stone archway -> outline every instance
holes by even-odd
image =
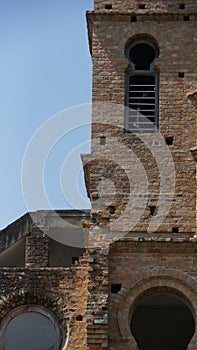
[[[184,274],[179,273],[179,275],[171,270],[168,271],[168,275],[162,270],[158,270],[155,274],[153,273],[148,277],[140,279],[136,278],[136,282],[129,285],[129,283],[122,288],[122,291],[119,292],[119,300],[117,313],[118,317],[118,324],[120,333],[123,338],[128,340],[128,346],[124,349],[135,350],[139,349],[136,339],[131,330],[131,326],[132,318],[138,304],[144,297],[156,293],[166,293],[178,298],[186,307],[185,311],[186,310],[190,310],[194,320],[196,320],[197,301],[196,296],[196,289],[194,284],[193,286],[193,281],[188,278],[186,283],[184,280]],[[197,340],[197,329],[194,324],[193,337],[191,336],[188,346],[184,350],[188,349],[192,349],[196,348]],[[151,346],[151,350],[155,350]]]
[[[32,293],[24,289],[20,289],[7,296],[8,297],[1,295],[0,302],[0,349],[13,349],[13,344],[17,344],[18,348],[23,349],[23,347],[27,349],[27,342],[31,343],[31,347],[38,349],[39,347],[42,349],[46,347],[59,350],[64,345],[67,334],[64,330],[66,324],[63,323],[63,311],[58,301],[60,300],[55,293],[50,293],[45,290],[38,290],[37,293]],[[48,337],[47,333],[50,333],[50,338]],[[39,333],[43,330],[43,334]],[[26,340],[22,340],[24,336]]]
[[[61,329],[59,323],[56,319],[54,315],[48,310],[38,305],[24,305],[12,310],[3,320],[1,324],[0,339],[0,346],[2,350],[10,350],[14,348],[23,350],[27,349],[38,349],[59,350],[62,342],[62,338]]]
[[[153,291],[149,291],[137,301],[131,320],[131,331],[137,343],[140,350],[158,350],[156,349],[165,350],[186,350],[195,330],[195,324],[193,314],[190,308],[180,295],[175,295],[174,291],[167,289],[160,290],[154,289]]]

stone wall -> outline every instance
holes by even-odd
[[[7,314],[16,308],[23,305],[28,305],[43,306],[55,316],[61,328],[63,339],[64,341],[69,328],[69,341],[68,345],[69,349],[78,350],[85,350],[87,341],[86,330],[86,316],[87,294],[87,264],[85,256],[79,265],[71,268],[0,268],[0,275],[1,282],[0,291],[0,320],[1,322]]]
[[[196,165],[191,154],[191,148],[196,145],[196,106],[189,97],[197,89],[196,82],[197,69],[196,64],[197,51],[196,40],[196,1],[99,1],[95,0],[95,11],[87,13],[89,33],[90,49],[92,55],[93,69],[92,146],[90,155],[83,156],[87,191],[92,204],[91,222],[85,224],[89,229],[90,246],[89,271],[90,282],[87,315],[88,346],[91,350],[103,348],[114,350],[137,350],[137,344],[131,333],[129,324],[136,300],[149,290],[153,289],[158,291],[164,289],[179,295],[191,305],[195,317],[197,308],[196,297],[197,278],[196,269],[196,241],[193,237],[196,232]],[[159,76],[159,129],[163,141],[159,143],[155,135],[139,135],[125,132],[124,118],[125,114],[125,78],[130,66],[125,54],[125,49],[132,41],[143,36],[155,44],[160,54],[155,63],[155,68]],[[148,231],[149,225],[154,218],[153,207],[164,207],[164,202],[160,201],[161,191],[170,207],[156,231]],[[120,241],[111,244],[108,257],[102,257],[102,250],[98,247],[116,240],[119,234]],[[169,196],[169,187],[161,186],[171,181],[174,172],[175,195]],[[195,349],[197,345],[196,332],[187,349]],[[172,155],[171,168],[166,167]],[[108,337],[107,335],[106,317],[108,320]],[[169,137],[173,143],[167,145]],[[162,147],[158,162],[157,156]],[[105,315],[105,307],[109,311]]]
[[[150,207],[158,205],[161,192],[161,183],[167,179],[162,180],[160,164],[164,170],[169,158],[165,148],[160,156],[159,165],[152,151],[154,147],[154,139],[144,137],[143,141],[134,135],[124,133],[125,72],[127,71],[129,63],[125,55],[125,48],[133,39],[144,35],[157,43],[159,50],[159,56],[156,62],[156,69],[159,75],[159,130],[165,142],[169,137],[173,138],[173,144],[166,147],[172,154],[172,166],[168,172],[169,179],[175,170],[175,193],[172,199],[166,199],[172,204],[169,212],[158,229],[159,232],[174,232],[192,234],[196,231],[196,166],[193,160],[190,149],[196,144],[196,107],[188,97],[189,92],[196,89],[196,58],[197,54],[196,37],[196,17],[192,16],[187,22],[181,15],[154,18],[148,15],[144,16],[139,15],[136,22],[131,22],[130,16],[115,14],[94,14],[90,13],[88,17],[93,26],[92,40],[93,80],[92,153],[90,159],[86,158],[87,187],[95,215],[103,222],[114,222],[114,215],[109,214],[110,206],[115,207],[116,215],[121,218],[124,210],[123,218],[116,227],[118,230],[143,232],[147,232],[147,224],[151,219]],[[137,181],[141,186],[137,192],[147,194],[147,203],[146,207],[138,200],[135,208],[128,208],[128,196],[136,187]],[[104,178],[104,198],[99,194],[99,186]],[[137,211],[145,209],[139,222],[135,219]],[[137,224],[134,229],[130,223],[131,217]],[[101,145],[101,139],[105,135],[105,145]],[[108,190],[111,181],[113,189]],[[134,181],[129,180],[128,172]],[[128,213],[124,212],[127,206]],[[159,147],[155,143],[155,149]],[[100,209],[97,203],[101,204]],[[166,189],[166,194],[170,191]]]
[[[104,12],[105,11],[129,12],[146,13],[167,13],[165,12],[184,13],[192,12],[196,13],[196,6],[195,1],[191,0],[187,0],[183,1],[175,0],[137,0],[95,0],[95,10]]]
[[[189,150],[196,145],[196,106],[189,97],[196,89],[196,59],[197,55],[195,1],[186,1],[182,9],[179,1],[105,1],[95,0],[95,13],[88,13],[89,36],[93,63],[92,154],[83,158],[86,180],[87,191],[92,203],[91,221],[86,214],[82,217],[88,249],[72,267],[49,267],[49,238],[38,229],[29,219],[23,223],[23,229],[19,226],[15,232],[14,226],[2,232],[1,251],[5,252],[8,247],[26,236],[25,259],[25,267],[8,267],[0,268],[0,322],[14,309],[23,305],[36,305],[43,306],[53,313],[60,325],[64,339],[69,332],[68,349],[73,350],[137,350],[137,345],[131,333],[129,324],[136,301],[148,291],[165,289],[182,297],[191,305],[195,317],[197,308],[197,252],[196,239],[192,238],[196,230],[196,165]],[[129,64],[125,54],[125,47],[140,35],[144,35],[158,44],[159,56],[156,62],[156,69],[159,75],[159,128],[165,144],[159,156],[159,165],[156,156],[161,145],[153,134],[142,136],[124,132],[125,75]],[[163,218],[160,226],[153,233],[147,230],[153,218],[153,208],[165,205],[160,202],[161,186],[170,179],[169,169],[165,175],[169,158],[166,149],[170,150],[175,168],[175,193],[171,199],[168,189],[164,185],[164,193],[171,207]],[[55,233],[56,217],[47,220],[47,213],[42,212],[42,224],[47,226],[52,220],[52,229]],[[197,349],[197,336],[196,331],[188,349]],[[171,145],[166,144],[168,136],[174,139]],[[73,221],[79,220],[77,212]],[[165,171],[161,177],[161,166]]]
[[[87,323],[86,318],[88,291],[88,264],[87,260],[88,256],[84,249],[79,250],[79,255],[71,267],[49,267],[49,244],[50,238],[46,233],[46,226],[44,232],[33,222],[29,215],[26,215],[24,220],[19,219],[19,223],[16,221],[6,229],[2,231],[3,243],[9,241],[3,237],[8,235],[10,246],[6,245],[8,250],[18,244],[20,240],[17,241],[19,226],[21,234],[20,233],[21,240],[25,240],[24,249],[24,266],[18,267],[0,267],[0,278],[1,282],[0,289],[0,323],[12,312],[17,308],[21,306],[30,306],[43,307],[53,314],[57,321],[60,327],[62,340],[62,348],[66,339],[68,338],[68,349],[73,350],[85,350],[87,347]],[[49,216],[54,214],[46,211],[42,216],[45,222]],[[81,215],[76,216],[76,211],[72,218],[77,219],[79,226],[81,219]],[[64,211],[60,214],[72,217],[72,213]],[[6,262],[6,249],[3,250],[4,260]],[[56,261],[59,261],[57,256]]]
[[[89,264],[88,271],[89,278],[88,287],[87,318],[87,350],[108,349],[108,249],[89,249],[89,253],[88,262]]]
[[[144,296],[145,292],[155,289],[158,293],[163,288],[172,294],[181,295],[190,303],[194,309],[194,317],[196,317],[197,303],[196,295],[197,285],[197,270],[196,266],[197,260],[197,248],[196,241],[183,240],[179,239],[173,241],[152,240],[142,242],[137,240],[123,240],[115,243],[111,247],[109,255],[109,286],[116,284],[120,285],[120,291],[109,294],[109,349],[125,350],[136,349],[136,343],[131,333],[129,322],[130,322],[137,298]],[[196,349],[197,345],[197,333],[195,333],[188,348],[189,349]]]

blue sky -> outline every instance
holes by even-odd
[[[70,107],[91,101],[91,58],[89,53],[85,11],[93,9],[93,0],[56,0],[36,0],[32,1],[18,0],[0,0],[0,114],[1,122],[0,155],[1,159],[0,188],[1,197],[0,206],[0,228],[4,227],[19,217],[27,211],[23,197],[21,185],[21,168],[24,155],[28,142],[41,124],[60,111]],[[48,163],[47,168],[50,176],[46,176],[46,185],[50,199],[55,208],[70,208],[60,191],[59,172],[52,169],[59,169],[67,147],[67,152],[74,147],[73,138],[79,142],[83,142],[89,135],[89,131],[86,127],[79,136],[72,135],[59,144]]]

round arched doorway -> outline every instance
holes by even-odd
[[[62,341],[62,337],[60,327],[56,319],[52,313],[48,310],[42,307],[38,306],[22,306],[12,311],[6,316],[1,325],[0,344],[0,348],[3,350],[10,350],[14,349],[27,350],[25,349],[34,350],[59,350],[61,346]]]
[[[191,308],[185,300],[178,295],[167,292],[158,292],[154,291],[140,298],[136,304],[131,320],[131,331],[137,343],[140,350],[186,350],[195,330],[195,324],[193,314]]]

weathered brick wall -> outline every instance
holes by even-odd
[[[68,345],[69,349],[78,350],[85,350],[87,341],[86,322],[87,288],[87,260],[85,255],[81,260],[79,265],[74,266],[70,268],[0,268],[0,275],[1,282],[0,291],[0,322],[11,311],[20,306],[25,305],[30,305],[43,306],[53,313],[65,334],[68,330],[67,326],[69,323],[70,332]]]
[[[197,55],[196,36],[196,18],[192,15],[189,21],[185,21],[181,15],[160,17],[155,21],[153,17],[141,16],[132,24],[130,16],[90,14],[93,25],[92,50],[93,70],[93,101],[92,154],[93,162],[90,157],[86,168],[89,168],[89,179],[87,184],[94,211],[98,213],[98,221],[106,222],[114,221],[114,216],[109,215],[110,205],[115,207],[117,216],[121,217],[123,211],[128,208],[128,214],[124,215],[124,220],[115,226],[117,230],[127,231],[132,217],[135,222],[135,212],[142,209],[144,202],[140,207],[140,200],[134,210],[128,207],[128,193],[132,191],[132,187],[140,192],[144,193],[145,188],[143,178],[146,173],[149,195],[146,208],[134,230],[146,232],[148,223],[151,219],[150,206],[157,206],[160,193],[160,186],[161,172],[151,152],[151,135],[148,146],[131,134],[123,134],[124,122],[124,115],[123,108],[125,96],[125,71],[128,67],[128,62],[124,54],[126,45],[134,38],[141,34],[149,35],[157,41],[160,52],[159,57],[156,62],[156,69],[159,73],[159,128],[164,138],[173,136],[173,145],[168,147],[172,153],[176,176],[176,184],[175,195],[171,203],[171,209],[157,231],[170,233],[174,229],[182,233],[194,233],[196,229],[196,180],[195,176],[196,167],[189,149],[196,144],[196,107],[188,98],[188,93],[196,88],[196,59]],[[104,197],[101,210],[97,207],[98,191],[98,186],[103,178],[110,180],[104,184]],[[105,111],[104,102],[114,104],[120,104],[119,111],[115,105],[113,112]],[[167,154],[162,154],[161,161],[164,169],[168,158]],[[107,143],[101,147],[99,138],[105,134]],[[141,188],[137,188],[135,182],[139,182],[136,174],[142,177]],[[134,183],[126,179],[127,169],[131,173]],[[109,181],[112,182],[117,192],[111,192]],[[184,73],[184,77],[180,78],[178,73]],[[112,194],[117,198],[111,200]],[[117,130],[116,126],[120,126],[121,130]],[[121,175],[118,167],[122,169]],[[109,168],[112,164],[113,171]],[[109,128],[105,124],[109,122]]]
[[[96,274],[101,277],[109,273],[108,326],[108,350],[136,350],[137,346],[129,328],[129,319],[133,306],[133,302],[141,295],[151,288],[167,288],[169,292],[179,293],[189,301],[195,313],[197,309],[196,296],[197,279],[196,268],[196,241],[188,239],[196,232],[196,167],[190,149],[196,145],[196,106],[189,97],[197,89],[196,80],[197,69],[196,64],[197,51],[196,40],[196,1],[185,1],[181,7],[179,1],[95,1],[95,13],[87,13],[89,32],[89,36],[93,65],[93,83],[92,142],[91,155],[83,157],[88,194],[92,204],[91,219],[89,233],[90,245],[96,247],[116,238],[117,233],[129,233],[132,238],[123,238],[111,246],[109,256],[109,271],[105,260],[100,257],[97,248],[89,255],[95,257],[90,264],[89,273],[90,280],[88,304],[88,344],[91,350],[100,348],[105,335],[106,327],[102,320],[104,316],[101,311],[100,324],[93,326],[98,316],[97,302],[99,307],[103,296],[104,307],[107,306],[107,292],[103,290],[102,280],[96,279]],[[156,70],[159,75],[159,130],[165,139],[173,136],[173,144],[167,147],[172,155],[173,164],[171,170],[175,165],[175,193],[173,198],[168,198],[168,188],[163,192],[172,207],[155,233],[147,234],[148,225],[152,219],[151,208],[158,205],[162,182],[168,182],[171,175],[169,169],[165,181],[161,175],[161,165],[164,170],[169,158],[165,148],[157,163],[155,155],[157,146],[154,135],[137,135],[124,133],[125,74],[130,66],[125,54],[125,47],[140,35],[145,35],[156,43],[160,54],[156,62]],[[188,349],[197,349],[197,337],[196,332]],[[116,287],[122,286],[117,294],[110,293],[112,284]],[[134,202],[128,202],[133,193]],[[144,208],[143,197],[147,200]],[[172,240],[176,236],[180,238]]]
[[[108,349],[108,249],[96,249],[98,250],[89,249],[88,264],[89,262],[88,272],[89,276],[88,289],[87,316],[87,349],[91,350],[102,349]]]
[[[109,11],[111,10],[119,12],[128,12],[147,13],[145,12],[154,13],[160,13],[173,12],[177,13],[188,12],[196,12],[196,5],[195,1],[191,0],[187,0],[183,1],[177,0],[141,0],[95,0],[95,11]],[[181,4],[185,4],[185,8],[179,5]]]
[[[189,302],[195,310],[196,314],[197,306],[197,253],[197,246],[195,241],[177,240],[171,241],[160,240],[150,241],[152,240],[142,242],[133,240],[124,240],[114,243],[111,247],[109,255],[109,290],[111,284],[121,284],[121,290],[116,294],[109,293],[109,349],[125,350],[136,349],[136,343],[132,337],[129,325],[129,320],[132,316],[131,314],[134,309],[135,302],[140,295],[142,296],[147,290],[163,288],[169,289],[170,293],[174,292],[182,294]],[[195,334],[188,349],[196,349],[197,345],[197,334]]]
[[[68,347],[69,350],[87,350],[87,322],[86,317],[88,293],[88,269],[87,254],[83,248],[76,251],[76,260],[71,267],[49,267],[50,242],[51,238],[47,233],[50,227],[53,226],[53,231],[58,232],[59,228],[58,224],[64,218],[79,226],[82,220],[89,217],[88,213],[83,213],[75,211],[58,211],[59,217],[52,211],[40,212],[26,214],[1,232],[1,251],[4,255],[4,260],[6,263],[6,254],[16,245],[25,240],[25,244],[20,248],[24,250],[24,263],[20,267],[16,264],[17,258],[9,261],[11,265],[3,265],[11,267],[0,267],[0,278],[1,282],[0,291],[0,332],[3,329],[6,316],[16,308],[24,306],[24,308],[31,305],[48,309],[55,317],[61,328],[61,334],[64,340],[69,328]],[[68,247],[65,251],[57,249],[55,263],[58,263],[58,254],[63,254],[68,253],[72,256],[73,249]],[[66,262],[59,257],[60,261]]]
[[[37,229],[38,230],[34,232],[31,235],[26,237],[25,254],[25,267],[29,268],[44,267],[48,267],[49,259],[49,237],[41,232]]]
[[[89,251],[80,260],[79,264],[69,268],[48,268],[48,238],[35,229],[26,240],[25,268],[0,268],[0,307],[1,320],[12,310],[21,305],[30,304],[44,306],[54,314],[65,332],[70,323],[69,349],[78,350],[114,349],[119,350],[136,350],[136,345],[129,328],[129,315],[137,298],[151,288],[168,288],[176,291],[185,297],[197,311],[197,269],[196,242],[188,237],[196,231],[196,166],[189,151],[196,143],[196,106],[188,97],[192,91],[196,90],[196,59],[197,55],[196,36],[196,15],[184,16],[197,10],[195,1],[185,1],[185,9],[181,9],[179,1],[144,1],[145,8],[139,8],[140,1],[95,1],[95,14],[88,13],[89,23],[94,30],[90,36],[93,64],[93,100],[92,155],[84,158],[87,188],[92,204],[92,221],[84,224],[87,233],[89,227]],[[143,136],[143,140],[135,134],[124,134],[125,73],[128,68],[128,62],[124,54],[126,45],[134,38],[142,34],[153,37],[158,44],[160,54],[156,63],[160,84],[160,130],[164,137],[173,136],[173,145],[169,147],[172,154],[176,172],[176,188],[170,211],[156,233],[160,238],[138,239],[133,236],[145,236],[151,217],[150,206],[157,206],[160,193],[160,170],[152,152],[154,140],[154,135]],[[127,233],[132,231],[132,239],[121,240],[111,246],[110,250],[100,245],[116,239],[115,232]],[[166,235],[172,237],[174,228],[185,234],[185,238],[174,240],[161,238]],[[122,286],[117,294],[110,293],[112,284]],[[160,157],[163,168],[168,160],[168,155],[163,152]],[[196,333],[188,349],[196,349],[197,345]],[[129,204],[129,196],[133,193],[134,201]],[[147,201],[145,208],[144,208],[143,196]],[[184,78],[179,77],[179,73],[184,73]],[[108,108],[103,102],[111,103]],[[133,11],[137,13],[136,17],[132,16]],[[165,194],[168,198],[167,189]]]

